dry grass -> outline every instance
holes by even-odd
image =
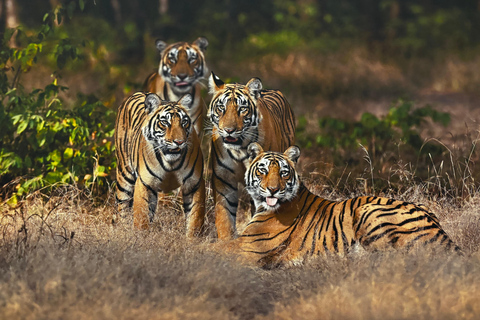
[[[210,216],[207,236],[195,241],[187,241],[184,235],[184,220],[179,211],[179,202],[173,197],[159,213],[150,231],[142,232],[133,229],[128,219],[112,224],[113,207],[110,200],[96,205],[90,195],[70,186],[49,197],[33,195],[14,211],[3,207],[0,230],[0,319],[284,319],[475,319],[480,315],[480,213],[478,209],[479,192],[459,207],[447,201],[434,203],[424,195],[421,185],[402,194],[390,195],[406,200],[426,203],[437,213],[445,229],[467,254],[463,257],[442,255],[433,257],[429,252],[395,253],[369,253],[360,251],[347,257],[317,257],[300,266],[270,270],[263,270],[241,264],[232,257],[215,250],[213,222]],[[348,197],[334,189],[325,189],[318,181],[310,180],[306,183],[314,192],[333,199]]]
[[[217,252],[215,244],[211,199],[208,205],[209,211],[207,235],[195,241],[187,241],[184,235],[184,220],[178,198],[172,198],[159,213],[150,231],[142,232],[133,229],[128,219],[112,224],[114,209],[111,199],[100,203],[89,194],[72,186],[48,197],[40,194],[33,194],[16,209],[0,208],[0,319],[412,319],[475,319],[480,317],[480,190],[468,188],[468,197],[457,199],[451,196],[462,192],[461,188],[434,195],[428,191],[435,180],[419,183],[408,166],[399,163],[392,170],[404,186],[380,195],[426,204],[437,214],[445,230],[464,251],[464,256],[433,256],[428,252],[418,251],[410,253],[376,253],[358,252],[347,257],[318,257],[295,267],[264,270],[241,264],[233,257]],[[209,67],[222,77],[239,76],[242,83],[255,75],[261,77],[266,87],[283,89],[297,116],[307,114],[316,126],[318,116],[332,115],[349,119],[367,111],[378,114],[386,112],[392,96],[397,99],[399,92],[417,93],[421,90],[469,92],[478,87],[478,59],[465,62],[451,57],[445,64],[431,65],[422,87],[414,87],[415,74],[391,64],[376,60],[360,49],[334,56],[293,53],[285,57],[274,55],[232,66],[231,61],[209,61]],[[309,188],[318,195],[337,200],[374,192],[369,185],[369,172],[361,179],[346,167],[341,179],[328,181],[331,170],[342,171],[319,158],[317,153],[314,163],[304,166],[304,177]],[[85,75],[65,79],[71,98],[77,90],[107,96],[101,93],[107,86],[101,82],[102,76],[91,80],[91,70]],[[155,62],[129,77],[112,69],[108,71],[110,81],[119,85],[111,102],[113,108],[123,99],[125,80],[134,77],[138,85],[158,62],[155,56]],[[470,103],[471,111],[457,107],[458,95],[451,104],[443,94],[437,101],[442,100],[443,111],[460,113],[454,120],[456,127],[463,127],[464,116],[468,115],[477,129],[477,99]],[[39,77],[47,83],[51,80],[46,72],[44,77],[31,76],[32,86]],[[461,135],[461,129],[454,129],[452,135]],[[460,160],[455,159],[455,165],[464,163]],[[76,88],[74,82],[86,86]]]

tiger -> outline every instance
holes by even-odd
[[[213,96],[207,112],[207,117],[212,124],[211,159],[212,174],[211,172],[212,192],[215,204],[215,223],[218,239],[228,240],[234,238],[236,227],[236,218],[239,196],[243,190],[243,178],[246,169],[247,147],[252,142],[257,142],[267,149],[277,151],[283,150],[294,143],[295,123],[295,118],[289,103],[281,92],[277,90],[264,90],[260,78],[253,78],[245,84],[226,84],[212,72],[209,81],[210,92]]]
[[[251,143],[247,150],[251,163],[246,170],[245,177],[246,190],[253,199],[256,209],[255,214],[235,242],[240,253],[249,260],[264,267],[272,267],[285,264],[299,264],[308,256],[336,254],[343,255],[359,247],[372,251],[402,248],[406,250],[418,245],[423,245],[453,251],[460,251],[442,228],[436,216],[424,206],[397,200],[373,196],[362,196],[342,201],[331,201],[312,194],[301,181],[295,166],[301,151],[297,146],[290,146],[284,153],[265,151],[258,143]]]
[[[208,41],[205,37],[200,37],[192,43],[180,42],[168,45],[165,41],[157,39],[155,44],[161,56],[158,70],[149,75],[146,79],[143,86],[143,91],[157,93],[162,100],[175,101],[179,100],[184,94],[188,93],[193,96],[193,100],[189,105],[185,105],[191,119],[194,127],[198,135],[203,135],[204,109],[203,104],[201,104],[201,85],[200,81],[204,78],[208,71],[204,54],[208,46]]]
[[[191,238],[201,233],[205,217],[205,184],[203,176],[203,157],[198,136],[193,131],[192,122],[185,107],[191,104],[192,98],[190,94],[186,94],[177,102],[161,101],[160,97],[153,93],[136,92],[125,100],[119,108],[116,120],[115,131],[115,139],[117,166],[116,200],[118,212],[122,212],[133,207],[133,216],[134,226],[139,229],[147,229],[155,214],[158,196],[171,191],[180,187],[183,195],[183,207],[187,222],[186,229],[187,236]]]

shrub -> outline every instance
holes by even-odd
[[[113,158],[113,135],[114,113],[95,97],[79,94],[72,106],[66,106],[58,94],[69,88],[59,85],[54,71],[54,80],[43,88],[27,90],[22,86],[20,79],[22,74],[27,72],[42,58],[49,56],[54,58],[58,69],[62,69],[68,61],[79,59],[82,43],[78,45],[71,39],[55,39],[54,32],[56,25],[61,22],[64,16],[71,16],[74,9],[75,1],[58,7],[52,12],[45,15],[43,24],[38,33],[28,38],[21,28],[5,31],[0,52],[0,125],[2,129],[0,135],[0,182],[4,185],[16,177],[21,177],[8,184],[14,188],[14,195],[10,200],[10,204],[16,204],[18,197],[37,189],[64,183],[79,183],[88,187],[95,182],[99,186],[104,186],[106,181],[97,178],[105,178],[115,165]],[[15,48],[10,44],[15,40],[21,40],[27,44],[23,47]],[[10,187],[3,190],[8,194],[13,191]],[[83,1],[79,1],[82,8]]]

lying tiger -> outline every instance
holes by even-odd
[[[177,102],[161,101],[157,95],[138,92],[129,97],[119,108],[115,128],[115,137],[117,164],[117,176],[116,199],[119,212],[129,208],[133,206],[134,224],[137,228],[147,229],[155,214],[158,194],[169,192],[181,186],[183,197],[183,205],[187,220],[187,236],[192,237],[199,234],[204,223],[205,209],[205,185],[203,177],[203,159],[198,136],[193,131],[191,120],[184,106],[190,104],[192,99],[188,94]]]
[[[408,248],[420,244],[447,249],[459,250],[441,227],[435,215],[424,206],[380,197],[364,196],[338,202],[326,200],[311,193],[300,180],[295,165],[300,155],[300,149],[293,145],[283,153],[265,152],[259,144],[253,143],[248,146],[249,157],[252,161],[245,175],[246,189],[253,199],[256,209],[256,213],[239,238],[235,240],[242,253],[249,259],[266,266],[299,261],[310,255],[331,253],[342,254],[348,252],[356,242],[367,249]]]

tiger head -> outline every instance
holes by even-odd
[[[158,72],[167,83],[169,83],[172,90],[176,95],[181,95],[191,91],[193,85],[205,76],[207,69],[205,61],[204,53],[208,45],[207,38],[200,37],[190,44],[186,42],[179,42],[169,45],[165,42],[161,40],[156,40],[156,46],[161,55],[161,59]]]
[[[280,207],[282,203],[288,202],[295,198],[299,189],[301,183],[297,172],[295,168],[296,163],[300,155],[300,149],[296,146],[291,146],[283,153],[264,151],[258,143],[251,143],[247,150],[250,162],[245,174],[245,183],[246,189],[254,201],[256,208],[262,207],[266,210],[276,210]]]
[[[193,129],[189,115],[184,106],[190,104],[192,99],[190,94],[185,95],[177,102],[161,101],[158,95],[151,93],[145,97],[145,109],[147,114],[147,118],[145,124],[141,130],[146,140],[152,144],[155,150],[160,150],[163,154],[168,162],[174,162],[178,160],[186,153],[188,145],[188,139]]]
[[[209,80],[210,92],[213,96],[212,100],[209,107],[207,117],[209,118],[216,130],[215,134],[222,139],[226,148],[235,149],[246,148],[251,141],[257,136],[256,131],[262,118],[261,114],[258,111],[256,104],[262,89],[262,83],[260,79],[256,78],[252,78],[246,85],[238,84],[226,84],[221,80],[212,72]]]

